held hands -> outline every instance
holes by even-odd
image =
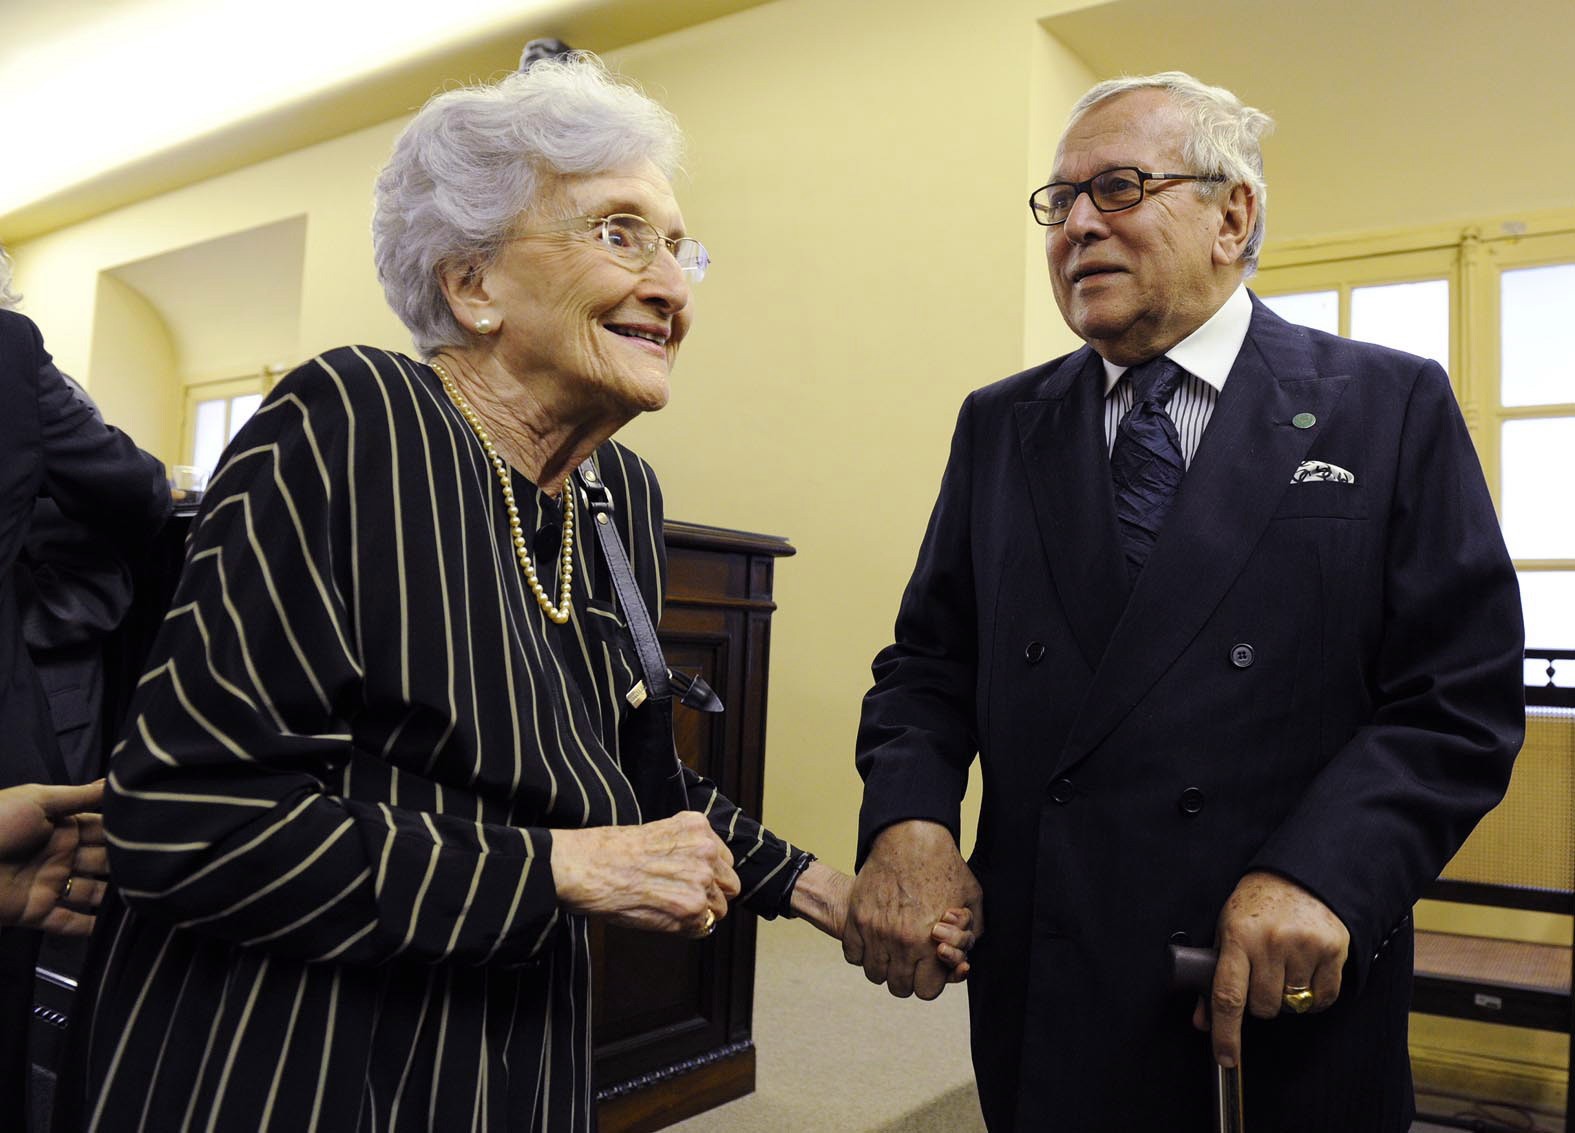
[[[1311,988],[1311,1011],[1324,1011],[1337,1000],[1350,941],[1348,930],[1335,914],[1307,890],[1278,875],[1260,871],[1248,874],[1241,880],[1222,911],[1217,930],[1219,953],[1208,1011],[1200,1000],[1193,1022],[1199,1030],[1212,1030],[1214,1055],[1220,1066],[1235,1067],[1241,1062],[1241,1027],[1244,1010],[1264,1020],[1281,1014],[1287,988]]]
[[[741,892],[730,851],[699,812],[687,812],[643,825],[554,829],[551,868],[560,903],[575,913],[600,917],[631,928],[703,937],[727,914],[729,900]]]
[[[915,820],[893,824],[879,833],[853,885],[843,932],[844,955],[850,964],[861,965],[871,983],[886,983],[893,996],[935,999],[949,982],[957,982],[967,975],[966,953],[976,937],[983,935],[982,889],[962,859],[947,827],[933,822]]]
[[[101,817],[88,811],[100,804],[103,780],[81,786],[26,784],[0,790],[0,924],[41,930],[62,935],[87,935],[93,930],[96,909],[105,893],[108,863]]]
[[[793,913],[835,939],[843,939],[848,921],[849,902],[855,880],[817,860],[806,868],[793,889],[791,900]],[[977,938],[972,928],[972,911],[966,908],[953,908],[946,910],[930,930],[930,940],[936,957],[948,970],[946,982],[961,982],[969,972],[968,953]]]

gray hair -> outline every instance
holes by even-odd
[[[678,169],[683,142],[675,117],[631,84],[611,75],[594,55],[579,51],[560,59],[542,59],[497,83],[447,91],[430,99],[403,131],[376,182],[372,231],[375,263],[387,300],[424,356],[468,342],[470,332],[455,320],[439,282],[439,272],[459,264],[479,270],[491,264],[514,230],[522,213],[536,204],[544,182],[556,174],[592,174],[622,169],[648,159],[670,179]]]
[[[1116,96],[1137,90],[1156,89],[1169,93],[1180,111],[1189,132],[1181,153],[1191,172],[1223,175],[1225,185],[1244,184],[1252,189],[1257,205],[1254,226],[1241,259],[1249,274],[1256,268],[1264,238],[1267,191],[1260,142],[1273,128],[1273,120],[1262,111],[1245,105],[1232,91],[1204,83],[1185,72],[1171,71],[1144,76],[1128,76],[1105,81],[1091,88],[1072,109],[1068,129],[1090,108]],[[1218,183],[1197,182],[1198,192],[1209,197],[1222,190]]]
[[[4,247],[0,245],[0,309],[14,309],[19,306],[22,296],[12,288],[12,262]]]

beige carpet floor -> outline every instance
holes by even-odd
[[[800,920],[760,923],[754,1014],[754,1036],[757,1048],[757,1089],[753,1094],[669,1128],[684,1133],[738,1133],[741,1129],[793,1133],[983,1133],[969,1057],[966,990],[949,987],[937,1001],[898,1000],[843,961],[839,945]]]

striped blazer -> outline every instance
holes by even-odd
[[[126,906],[99,929],[102,972],[78,1018],[87,1094],[67,1104],[68,1122],[90,1130],[578,1130],[592,1127],[589,951],[586,921],[558,907],[550,869],[552,829],[639,821],[624,765],[654,741],[623,697],[639,666],[593,540],[580,541],[571,621],[557,627],[538,608],[515,562],[499,487],[482,449],[428,367],[398,355],[358,346],[326,353],[285,378],[230,445],[193,528],[184,572],[112,764],[106,810],[113,871]],[[611,441],[596,453],[642,593],[657,621],[664,580],[660,490],[648,465]],[[748,906],[769,917],[781,909],[800,852],[736,811],[707,781],[693,779],[688,793],[733,850]],[[537,562],[552,563],[559,543],[559,505],[516,476],[516,494]]]

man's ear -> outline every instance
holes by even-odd
[[[1239,183],[1232,186],[1220,204],[1222,209],[1221,223],[1213,248],[1213,258],[1216,265],[1225,266],[1237,264],[1245,252],[1252,233],[1259,206],[1255,191],[1247,184]]]
[[[489,334],[500,327],[501,319],[488,289],[488,272],[486,266],[475,260],[448,262],[438,268],[439,283],[453,315],[461,326],[476,333]]]

